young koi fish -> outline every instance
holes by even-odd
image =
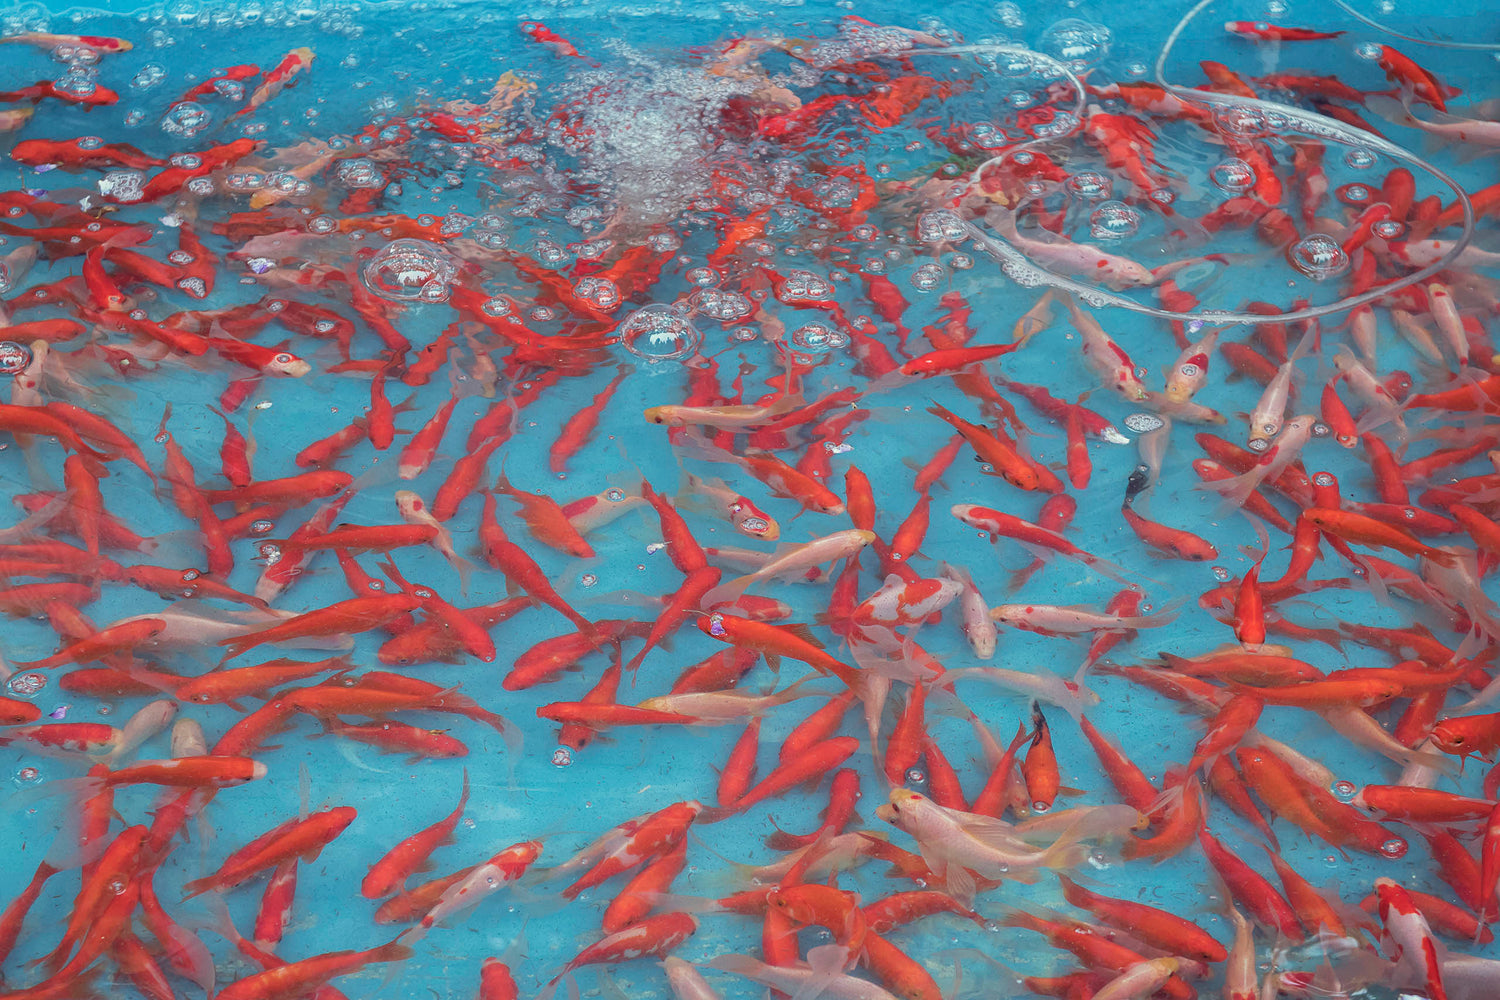
[[[678,500],[678,506],[713,514],[729,521],[737,531],[750,537],[774,541],[780,537],[780,528],[775,519],[757,507],[753,502],[717,478],[706,479],[687,473],[684,478],[684,489]]]
[[[1062,606],[1031,604],[1014,604],[1002,605],[991,609],[990,616],[993,621],[1016,628],[1045,635],[1083,634],[1104,630],[1111,631],[1130,630],[1163,626],[1174,620],[1178,613],[1178,603],[1174,603],[1158,612],[1142,616],[1118,615],[1093,611],[1083,606]]]

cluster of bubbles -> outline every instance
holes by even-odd
[[[917,238],[924,243],[955,243],[966,239],[968,235],[967,226],[956,213],[946,210],[937,210],[924,213],[919,217],[917,225]],[[863,239],[871,239],[876,234],[872,231],[869,236],[859,237]],[[874,227],[864,227],[873,230]]]
[[[90,98],[98,89],[98,72],[99,52],[87,46],[66,43],[53,48],[53,58],[67,66],[53,85],[60,92],[79,98]]]
[[[338,181],[342,186],[352,189],[378,188],[384,185],[384,178],[380,170],[372,160],[360,157],[340,161],[337,168]]]
[[[161,129],[168,134],[184,138],[192,138],[204,131],[213,122],[210,110],[195,102],[187,101],[173,104],[163,116],[161,122]]]
[[[922,291],[932,291],[940,287],[946,275],[945,269],[939,264],[930,262],[921,265],[916,268],[910,279],[911,286]]]
[[[733,323],[750,314],[752,307],[750,300],[742,294],[734,291],[716,288],[702,288],[693,294],[690,300],[693,309],[698,313],[706,315],[723,323]]]
[[[602,311],[610,311],[620,303],[620,293],[615,283],[605,278],[594,276],[586,276],[578,280],[573,287],[574,294],[581,300]]]
[[[833,285],[826,279],[810,271],[798,269],[792,270],[776,290],[777,300],[785,304],[792,304],[805,301],[825,301],[832,298],[834,293]]]
[[[793,331],[790,335],[791,342],[800,350],[812,353],[820,353],[840,349],[849,345],[849,339],[846,334],[819,322],[810,322]]]
[[[391,301],[441,303],[448,299],[457,267],[451,255],[439,245],[426,241],[414,239],[398,239],[388,244],[376,253],[362,270],[363,282],[374,294]]]

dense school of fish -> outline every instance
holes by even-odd
[[[847,17],[828,38],[742,37],[692,55],[694,72],[719,87],[715,128],[738,144],[800,156],[758,208],[698,214],[712,247],[687,257],[661,206],[625,192],[576,244],[506,245],[506,218],[404,215],[384,203],[441,146],[515,202],[610,141],[584,93],[539,114],[536,83],[507,72],[479,104],[457,99],[389,111],[361,134],[273,148],[256,131],[287,88],[317,86],[318,52],[299,46],[274,65],[221,67],[160,109],[181,149],[161,156],[94,136],[39,134],[121,100],[98,79],[130,39],[33,33],[6,36],[6,79],[61,62],[64,76],[0,92],[5,153],[26,180],[1,194],[5,472],[18,513],[0,533],[0,609],[56,632],[50,652],[8,625],[0,739],[22,761],[51,757],[44,782],[24,768],[6,810],[48,817],[41,863],[0,865],[2,997],[294,998],[354,995],[427,996],[416,975],[436,929],[481,922],[500,895],[538,922],[601,901],[598,932],[570,958],[536,931],[505,954],[472,955],[466,996],[548,996],[611,967],[657,963],[655,994],[709,1000],[747,980],[779,997],[930,1000],[970,993],[1100,1000],[1352,996],[1375,986],[1441,1000],[1500,997],[1500,961],[1483,955],[1500,912],[1500,768],[1481,768],[1500,748],[1499,612],[1483,589],[1500,556],[1500,358],[1490,337],[1496,256],[1470,241],[1500,209],[1500,185],[1442,198],[1402,164],[1361,185],[1329,183],[1321,140],[1237,129],[1182,87],[1082,79],[1080,133],[1118,197],[1090,237],[1054,196],[1083,176],[1033,143],[1055,117],[1022,115],[1009,130],[929,129],[954,157],[919,177],[874,176],[829,138],[902,127],[966,86],[928,54],[962,40]],[[677,753],[699,794],[610,818],[576,851],[540,822],[494,853],[464,835],[471,793],[502,797],[518,756],[600,754],[603,743],[707,725],[740,733],[722,760]],[[372,810],[358,800],[265,817],[235,806],[238,785],[296,782],[295,745],[313,736],[368,745],[422,767],[464,756],[463,789],[427,784],[442,818],[389,838],[349,900],[320,889],[319,855]],[[1383,44],[1369,54],[1391,88],[1381,95],[1311,73],[1253,79],[1205,61],[1203,97],[1279,97],[1356,129],[1396,119],[1479,149],[1500,144],[1500,130],[1408,52]],[[1358,305],[1284,319],[1306,303],[1229,302],[1264,322],[1214,326],[1175,257],[1143,262],[1108,250],[1108,225],[1144,215],[1189,233],[1239,233]],[[873,237],[872,218],[957,274],[997,238],[1037,268],[1010,315],[981,314],[953,276],[926,325],[894,279],[828,246]],[[1185,504],[1154,503],[1169,445],[1188,456],[1218,519],[1254,527],[1258,551],[1196,602],[1151,603],[1166,561],[1227,562]],[[1153,138],[1169,126],[1201,131],[1249,173],[1201,220],[1175,212]],[[304,431],[301,451],[278,454],[252,424],[275,380],[367,388],[367,406]],[[665,593],[615,595],[631,611],[606,618],[581,571],[610,536],[633,532],[673,567]],[[177,372],[211,390],[217,456],[179,445],[185,405],[166,403],[156,429],[121,427],[120,407]],[[1119,515],[1133,540],[1110,549],[1070,527],[1100,451],[1135,444]],[[1101,699],[1136,692],[1166,720],[1175,763],[1153,779],[1130,743],[1099,725]],[[1292,838],[1383,861],[1421,855],[1414,876],[1321,886],[1282,855]],[[1213,901],[1189,913],[1111,894],[1110,871],[1145,879],[1185,856]],[[1125,350],[1081,280],[1181,315]],[[1347,590],[1374,594],[1405,624],[1308,626],[1308,603]],[[747,818],[775,859],[713,883],[689,878],[713,853],[744,856],[714,826]],[[1011,361],[1044,353],[1091,374],[1098,395],[1072,400],[1011,375]],[[1238,20],[1223,27],[1246,52],[1334,44],[1344,32]],[[369,933],[332,951],[306,946],[301,916],[366,907]],[[1108,584],[1115,596],[1095,606],[1027,602],[1039,572]],[[1211,407],[1209,371],[1226,368],[1264,389],[1242,422]],[[518,30],[547,59],[602,74],[594,56],[543,23]],[[617,460],[623,434],[668,445],[681,468],[644,475]],[[1257,728],[1288,717],[1337,736],[1337,761]],[[1068,675],[1016,654],[1014,629],[1049,638]],[[919,427],[925,453],[881,451],[876,423]],[[1190,609],[1206,621],[1190,648],[1149,639]],[[583,466],[617,470],[607,490],[577,498],[565,475]],[[970,546],[924,549],[931,518],[961,522]],[[747,189],[731,163],[702,173],[722,205]],[[1381,362],[1398,339],[1422,361],[1418,378]],[[671,651],[697,632],[723,647],[696,663]],[[986,538],[1034,559],[997,576]],[[443,671],[477,660],[489,684],[451,685]],[[559,699],[517,716],[521,693],[555,683]],[[546,469],[511,458],[520,440],[545,441]],[[792,217],[807,261],[774,259]],[[918,948],[911,931],[937,922],[954,947]],[[348,584],[339,600],[306,597],[317,573]],[[89,704],[122,706],[126,722],[79,721]],[[1365,468],[1354,483],[1321,470],[1336,454]],[[664,276],[686,273],[695,291],[672,303]],[[72,715],[37,704],[61,690],[79,702]],[[572,415],[552,424],[531,415],[558,398]],[[621,410],[640,375],[653,406]],[[734,947],[690,951],[711,927]],[[468,756],[487,727],[505,748]],[[1001,689],[1005,722],[974,693]],[[821,317],[788,331],[793,309]]]

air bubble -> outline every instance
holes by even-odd
[[[1378,849],[1378,853],[1389,859],[1399,859],[1407,853],[1408,843],[1404,838],[1396,836],[1382,843]]]
[[[590,573],[581,575],[580,580],[581,585],[587,588],[592,587],[597,584],[598,580],[597,575]]]
[[[579,278],[573,289],[576,296],[587,302],[595,308],[604,311],[609,311],[618,305],[620,300],[619,290],[615,283],[605,278],[594,276]]]
[[[801,301],[823,301],[833,297],[833,287],[827,280],[811,271],[800,270],[792,270],[776,290],[776,298],[783,303],[789,304]]]
[[[927,781],[927,775],[921,770],[917,768],[912,768],[905,772],[905,780],[908,784],[915,785],[924,785]]]
[[[37,783],[41,780],[41,773],[38,768],[31,766],[23,766],[16,771],[12,782],[18,786],[33,785]]]
[[[1214,185],[1227,192],[1234,194],[1239,194],[1253,187],[1257,178],[1254,170],[1248,162],[1238,158],[1226,158],[1214,166],[1210,172],[1210,179]]]
[[[557,767],[564,767],[569,766],[572,762],[572,754],[570,748],[563,746],[559,746],[553,752],[551,756],[551,763]]]
[[[1401,222],[1394,220],[1384,220],[1374,224],[1371,231],[1377,237],[1387,240],[1398,239],[1406,233],[1406,226]]]
[[[1366,42],[1360,44],[1355,50],[1355,55],[1364,60],[1373,61],[1379,60],[1382,56],[1382,46],[1373,42]]]
[[[166,70],[158,64],[150,63],[141,68],[131,82],[132,88],[142,90],[154,87],[161,83],[166,77]]]
[[[1367,201],[1371,195],[1369,189],[1362,185],[1350,185],[1343,189],[1343,200],[1353,203],[1361,203]]]
[[[1334,783],[1332,787],[1332,791],[1341,801],[1348,802],[1353,798],[1357,790],[1357,786],[1352,782],[1345,780],[1341,780]]]
[[[1096,201],[1108,198],[1112,191],[1112,182],[1109,177],[1096,171],[1083,171],[1069,177],[1066,183],[1067,189],[1072,193],[1087,200]]]
[[[12,376],[22,373],[31,364],[33,356],[30,348],[20,342],[4,341],[0,343],[0,376]]]
[[[927,263],[918,267],[909,279],[912,286],[922,291],[931,291],[942,285],[945,273],[941,265],[934,263]]]
[[[605,493],[606,499],[613,503],[622,502],[626,496],[625,492],[619,488],[610,488]]]
[[[346,188],[356,189],[380,187],[384,181],[383,175],[372,160],[364,158],[341,160],[337,169],[338,182]]]
[[[46,676],[34,671],[14,676],[8,681],[7,686],[12,693],[23,696],[31,696],[45,688],[48,682]]]
[[[1343,273],[1349,266],[1348,256],[1337,241],[1328,235],[1314,233],[1294,243],[1287,249],[1287,257],[1292,266],[1307,277],[1320,281]]]
[[[679,360],[691,356],[702,343],[702,334],[686,319],[667,306],[659,303],[645,306],[630,315],[619,327],[618,334],[621,342],[630,353],[654,363],[671,360]]]
[[[1120,201],[1107,201],[1100,204],[1090,215],[1090,233],[1096,239],[1122,239],[1133,235],[1139,230],[1140,216],[1136,210]]]
[[[1348,152],[1344,158],[1345,164],[1354,169],[1367,169],[1375,165],[1378,161],[1378,157],[1373,151],[1363,148],[1356,148]]]
[[[963,240],[967,235],[967,228],[963,221],[953,212],[946,210],[938,210],[924,213],[919,217],[917,227],[917,236],[920,241],[927,243],[952,242]]]
[[[183,102],[172,106],[163,117],[161,123],[161,129],[169,134],[189,138],[197,135],[207,128],[213,119],[209,110],[194,102]]]
[[[456,264],[444,248],[427,241],[412,239],[399,239],[390,243],[375,255],[362,271],[363,282],[374,293],[387,300],[401,302],[443,302],[448,299],[451,283],[457,272]]]
[[[1229,106],[1217,109],[1214,115],[1215,123],[1221,133],[1239,138],[1252,138],[1265,135],[1268,130],[1266,117],[1259,109],[1249,106]]]
[[[1109,29],[1102,25],[1074,18],[1067,18],[1056,22],[1045,30],[1038,41],[1037,47],[1040,51],[1057,58],[1076,70],[1090,66],[1105,58],[1109,53],[1112,35]]]
[[[1212,572],[1216,580],[1222,582],[1226,582],[1232,577],[1230,572],[1225,566],[1213,566]]]

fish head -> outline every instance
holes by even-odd
[[[675,419],[675,408],[670,406],[656,406],[645,409],[643,415],[648,422],[656,425],[681,426],[682,421]]]
[[[269,374],[277,374],[288,377],[299,378],[311,372],[311,366],[307,361],[287,352],[280,352],[273,357],[267,368]]]

